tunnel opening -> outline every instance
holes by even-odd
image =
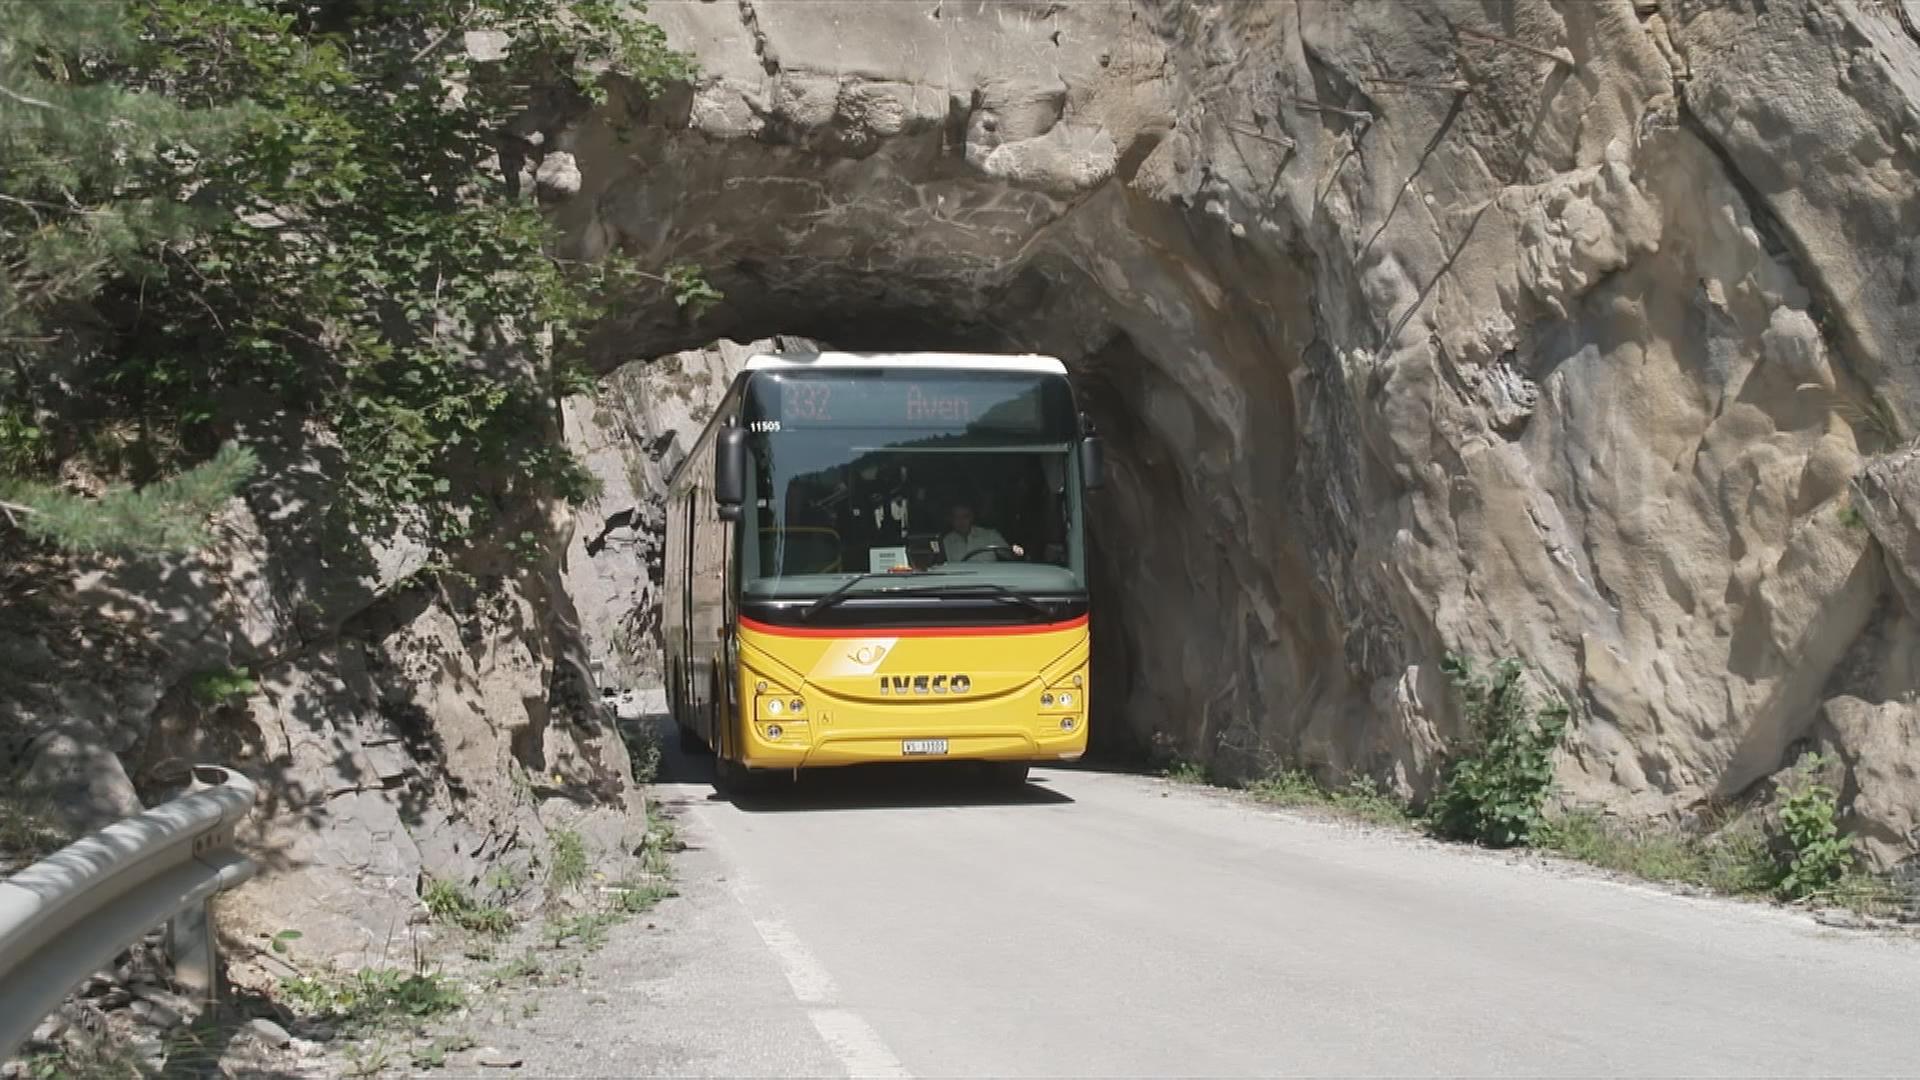
[[[599,365],[607,371],[723,341],[794,341],[849,351],[940,351],[1045,354],[1066,363],[1081,403],[1108,442],[1109,486],[1089,499],[1088,571],[1095,637],[1091,758],[1123,768],[1193,759],[1231,778],[1302,765],[1341,774],[1360,765],[1364,751],[1344,743],[1336,727],[1320,746],[1303,746],[1298,734],[1323,704],[1364,700],[1369,673],[1334,664],[1313,638],[1325,631],[1320,582],[1328,569],[1304,549],[1293,519],[1318,498],[1296,467],[1298,434],[1292,380],[1313,333],[1307,270],[1288,252],[1251,253],[1212,218],[1158,206],[1147,208],[1117,195],[1090,200],[1012,258],[894,266],[884,270],[808,255],[740,256],[711,272],[726,301],[698,322],[660,306],[637,308],[597,338]],[[1246,280],[1288,286],[1259,296],[1245,295]]]

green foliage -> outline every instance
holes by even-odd
[[[365,1080],[379,1075],[387,1070],[392,1063],[392,1053],[384,1038],[365,1043],[356,1042],[348,1045],[344,1052],[346,1062],[343,1075],[354,1080]]]
[[[1355,775],[1344,787],[1328,790],[1303,770],[1285,769],[1249,783],[1245,789],[1257,800],[1274,806],[1319,808],[1378,825],[1404,826],[1412,820],[1410,811],[1404,803],[1381,789],[1371,776]]]
[[[191,691],[194,698],[203,705],[212,706],[250,695],[258,690],[259,684],[246,669],[227,668],[202,672],[194,676],[190,682]]]
[[[400,1021],[424,1019],[454,1011],[466,1005],[465,995],[458,985],[443,975],[430,972],[411,972],[388,968],[366,968],[341,977],[304,976],[281,981],[282,997],[302,1012],[316,1016],[332,1018],[352,1026],[376,1026]]]
[[[47,449],[45,432],[32,417],[19,410],[0,411],[0,476],[15,476],[31,474],[43,467]]]
[[[1839,836],[1837,794],[1816,776],[1830,761],[1817,754],[1806,754],[1796,764],[1782,790],[1784,796],[1779,811],[1782,837],[1788,849],[1788,865],[1778,884],[1781,894],[1790,899],[1806,899],[1829,894],[1853,865],[1854,857],[1851,842]]]
[[[28,1055],[24,1060],[24,1076],[32,1080],[135,1080],[153,1075],[144,1058],[123,1038],[109,1032],[91,1044],[64,1040],[52,1049]]]
[[[284,929],[271,936],[270,945],[272,952],[282,955],[290,953],[291,942],[298,940],[304,936],[300,931],[292,929]]]
[[[1568,711],[1557,703],[1535,709],[1529,701],[1523,680],[1524,666],[1512,658],[1496,664],[1490,676],[1478,675],[1467,660],[1449,657],[1445,669],[1458,695],[1470,726],[1469,742],[1456,753],[1429,808],[1430,821],[1440,835],[1500,847],[1527,843],[1542,820],[1542,807],[1554,783],[1552,754],[1567,727]]]
[[[555,257],[545,219],[518,186],[518,157],[531,149],[508,126],[530,111],[606,99],[611,88],[640,99],[693,75],[693,65],[625,0],[421,0],[315,4],[286,0],[104,0],[98,4],[0,4],[0,305],[0,476],[23,528],[68,547],[188,546],[205,538],[182,522],[233,491],[232,462],[178,491],[152,483],[205,459],[221,441],[252,438],[251,420],[296,421],[341,452],[325,466],[338,494],[325,504],[353,524],[406,528],[446,546],[487,527],[495,508],[519,496],[582,498],[590,478],[554,441],[558,396],[582,386],[582,334],[645,275],[623,256],[585,267]],[[47,467],[78,454],[146,486],[100,508],[45,485]],[[692,310],[719,298],[694,270],[678,267],[651,279]],[[499,31],[510,44],[501,61],[474,61],[461,44],[467,31]],[[155,531],[126,526],[167,494],[185,500]]]
[[[512,913],[501,906],[479,902],[456,883],[442,879],[429,879],[422,894],[422,899],[432,919],[443,924],[455,926],[473,933],[496,935],[508,932],[515,925]]]
[[[1734,823],[1711,833],[1694,833],[1653,823],[1630,825],[1612,821],[1593,811],[1577,810],[1547,822],[1535,832],[1533,842],[1543,848],[1606,869],[1656,881],[1697,885],[1731,896],[1770,895],[1780,877],[1764,832],[1749,822]]]
[[[427,1043],[415,1047],[411,1055],[411,1065],[417,1070],[431,1070],[445,1068],[448,1054],[473,1048],[477,1044],[471,1036],[455,1035],[436,1038]]]
[[[626,746],[630,762],[632,776],[636,784],[643,786],[652,784],[656,781],[663,758],[662,738],[657,724],[651,720],[629,722],[625,721],[617,722],[617,727]]]
[[[677,305],[697,317],[724,299],[724,294],[710,284],[699,268],[683,264],[677,264],[668,268],[665,279]]]
[[[588,874],[588,862],[583,838],[576,830],[558,829],[550,833],[551,850],[548,874],[548,883],[551,888],[561,891],[577,889],[586,879]]]
[[[1211,782],[1209,772],[1204,764],[1177,758],[1163,770],[1164,777],[1176,783],[1199,785],[1206,785]]]
[[[574,916],[550,920],[543,929],[548,947],[560,948],[570,940],[591,951],[602,947],[607,941],[611,928],[621,922],[622,914],[610,912],[591,912]]]
[[[1820,899],[1865,915],[1884,917],[1897,917],[1910,902],[1906,892],[1887,878],[1855,868],[1848,868]]]
[[[1291,807],[1322,805],[1327,801],[1326,791],[1305,770],[1283,769],[1248,783],[1245,790],[1258,801],[1276,806]]]
[[[1371,776],[1359,775],[1353,777],[1345,787],[1330,792],[1328,798],[1330,807],[1342,813],[1377,825],[1404,825],[1412,819],[1407,805],[1381,789]]]
[[[615,913],[628,916],[640,914],[652,910],[661,900],[677,895],[676,889],[664,881],[640,881],[636,882],[623,882],[613,888],[612,895],[612,908]]]
[[[678,838],[677,830],[672,821],[661,813],[657,806],[649,806],[650,827],[642,842],[642,868],[647,874],[662,878],[670,876],[672,871],[669,856],[685,850],[686,844]]]
[[[138,489],[118,484],[97,498],[77,496],[47,482],[0,478],[0,505],[26,533],[75,552],[155,550],[184,551],[203,545],[207,538],[207,519],[228,501],[258,465],[253,451],[228,444],[204,464]]]
[[[72,839],[56,825],[45,803],[30,803],[10,794],[0,795],[0,868],[8,869],[29,864],[57,852]]]
[[[504,864],[493,866],[485,875],[484,883],[489,890],[500,896],[513,896],[520,890],[521,880],[512,868]]]
[[[489,972],[486,977],[493,986],[521,986],[538,984],[545,973],[545,966],[536,954],[529,951]]]

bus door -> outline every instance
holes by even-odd
[[[681,532],[680,625],[668,631],[679,635],[679,659],[674,676],[678,695],[683,708],[688,713],[683,723],[696,724],[691,630],[693,619],[693,588],[694,558],[693,554],[695,509],[698,490],[690,487],[679,505],[683,516],[683,521],[674,524]]]

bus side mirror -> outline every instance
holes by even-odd
[[[745,495],[746,447],[746,432],[740,427],[727,427],[718,432],[716,443],[714,487],[713,491],[719,519],[729,521],[738,520]]]
[[[1099,490],[1105,483],[1105,473],[1103,444],[1100,436],[1088,434],[1082,437],[1078,445],[1079,460],[1083,488],[1088,491]]]

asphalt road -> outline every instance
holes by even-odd
[[[656,928],[614,940],[589,1008],[550,1010],[551,1034],[570,1038],[569,1053],[528,1055],[539,1071],[576,1074],[1025,1076],[1486,1075],[1917,1075],[1920,1066],[1920,941],[1826,928],[1795,912],[1666,894],[1542,864],[1269,811],[1145,777],[1049,770],[1010,796],[912,774],[825,779],[788,796],[743,807],[721,798],[685,762],[660,791],[691,848],[680,860],[683,896],[659,909]]]

